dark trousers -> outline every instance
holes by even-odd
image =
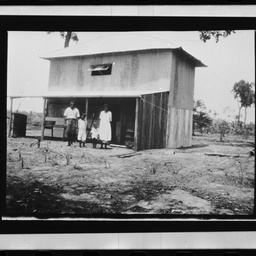
[[[69,145],[76,141],[76,120],[74,119],[68,119],[67,122],[67,127],[65,131],[65,137],[67,138]]]
[[[93,146],[95,149],[97,145],[97,141],[98,142],[96,138],[93,138],[92,140]]]
[[[84,148],[85,146],[85,142],[79,141],[79,146],[82,147],[82,144]]]

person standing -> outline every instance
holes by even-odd
[[[94,121],[93,126],[91,130],[91,135],[93,146],[93,148],[96,148],[99,137],[99,132],[97,127],[97,123],[95,122]]]
[[[68,146],[71,146],[72,143],[75,142],[76,138],[76,135],[77,121],[80,116],[79,110],[78,109],[74,107],[74,101],[70,101],[70,107],[67,108],[64,113],[64,120],[66,128],[65,133],[65,134],[68,139]]]
[[[107,148],[107,144],[109,144],[111,140],[112,134],[111,130],[112,114],[109,110],[109,108],[108,104],[104,104],[104,109],[105,110],[101,111],[99,119],[100,119],[99,131],[99,135],[101,142],[101,148],[103,148],[103,144],[105,144],[105,149]]]
[[[78,121],[78,136],[77,138],[79,142],[79,144],[80,148],[82,143],[83,143],[83,147],[85,147],[86,138],[87,136],[86,132],[87,124],[86,114],[84,112],[81,117]]]

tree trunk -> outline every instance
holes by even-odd
[[[223,138],[222,140],[223,135],[223,131],[221,129],[220,131],[220,142],[223,142]]]
[[[241,109],[243,107],[239,107],[238,120],[238,124],[240,121]]]
[[[66,37],[65,35],[65,39],[64,48],[69,47],[69,45],[71,38],[72,32],[67,32]]]
[[[247,107],[245,107],[245,111],[244,122],[244,127],[246,127],[246,123],[247,111]]]

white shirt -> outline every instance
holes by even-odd
[[[80,114],[78,109],[77,108],[71,109],[71,107],[69,107],[65,110],[64,115],[67,119],[75,119],[81,116],[80,115]]]

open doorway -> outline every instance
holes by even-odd
[[[88,110],[87,114],[88,124],[89,129],[91,128],[93,121],[99,123],[99,117],[100,113],[103,109],[104,104],[109,104],[109,109],[112,113],[112,121],[111,125],[112,133],[112,138],[111,143],[116,144],[125,145],[127,141],[134,142],[134,137],[135,115],[135,110],[136,98],[90,98],[88,101]]]

